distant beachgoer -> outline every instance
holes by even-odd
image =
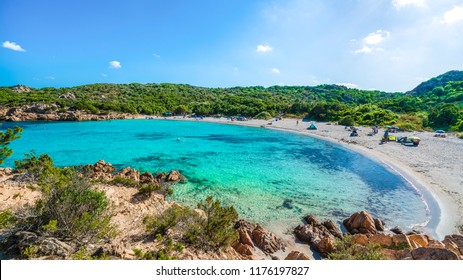
[[[296,125],[298,125],[299,124],[299,120],[298,119]]]

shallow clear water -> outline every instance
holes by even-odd
[[[2,129],[16,125],[24,126],[23,137],[10,145],[16,152],[4,165],[13,166],[14,160],[23,158],[23,154],[34,150],[36,154],[46,153],[51,155],[57,165],[61,166],[87,164],[103,159],[119,168],[130,166],[143,171],[157,172],[177,169],[188,178],[188,183],[175,186],[174,200],[191,205],[211,195],[236,208],[242,217],[268,226],[277,224],[289,226],[299,222],[304,215],[314,214],[321,219],[332,218],[339,221],[354,212],[364,209],[381,218],[389,225],[408,228],[413,224],[420,224],[428,220],[425,204],[418,193],[402,178],[391,171],[369,159],[331,143],[305,136],[266,129],[198,122],[188,122],[157,120],[122,120],[95,122],[45,122],[4,123]]]

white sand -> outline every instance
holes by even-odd
[[[206,118],[198,121],[202,121],[287,130],[319,138],[338,143],[362,154],[388,167],[401,175],[413,185],[423,196],[428,205],[432,218],[427,227],[436,229],[432,234],[441,239],[448,234],[458,233],[458,227],[463,225],[463,141],[451,135],[446,138],[433,137],[435,133],[425,132],[406,132],[394,134],[401,136],[417,136],[421,138],[421,144],[417,147],[406,146],[393,142],[380,145],[380,140],[385,130],[380,130],[376,136],[367,136],[371,128],[361,127],[359,131],[359,137],[350,137],[350,132],[346,131],[344,126],[336,125],[331,125],[327,123],[315,123],[319,130],[306,130],[310,123],[299,120],[299,125],[296,119],[286,119],[278,121],[251,120],[247,121],[231,121],[224,118]],[[181,118],[177,120],[194,120]]]

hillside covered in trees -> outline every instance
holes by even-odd
[[[0,106],[10,108],[33,104],[56,104],[56,111],[81,110],[93,114],[105,115],[111,112],[118,112],[134,114],[159,115],[166,112],[172,112],[178,115],[195,113],[197,115],[239,115],[250,117],[282,115],[304,117],[312,120],[337,122],[344,125],[397,125],[406,129],[413,130],[429,128],[463,131],[463,71],[451,71],[421,84],[413,90],[406,93],[392,93],[354,89],[336,85],[302,86],[292,86],[213,88],[208,88],[179,84],[96,84],[65,88],[50,88],[32,89],[24,86],[6,87],[0,88]]]

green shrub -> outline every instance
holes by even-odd
[[[183,219],[190,214],[191,210],[188,209],[175,204],[160,215],[155,217],[153,216],[146,216],[143,221],[146,227],[146,231],[151,234],[155,235],[159,234],[164,235],[166,234],[168,230],[174,227]]]
[[[26,179],[28,179],[31,181],[37,181],[40,177],[45,171],[45,170],[49,169],[53,167],[53,161],[50,156],[44,154],[37,157],[33,150],[31,153],[25,154],[25,158],[23,160],[19,160],[15,161],[15,168],[19,173],[23,173]]]
[[[218,199],[214,200],[210,195],[205,201],[198,203],[198,208],[204,211],[205,215],[205,218],[199,220],[200,226],[200,235],[198,241],[200,241],[198,245],[203,248],[207,248],[215,250],[226,247],[234,242],[237,238],[237,232],[233,228],[234,223],[238,218],[238,214],[233,206],[227,207],[221,206],[221,203]],[[195,232],[198,229],[194,229]]]
[[[33,246],[26,247],[21,253],[22,255],[28,259],[33,259],[38,257],[38,254],[40,247],[36,245],[31,245]]]
[[[86,246],[81,246],[78,251],[75,252],[71,257],[72,260],[109,260],[110,258],[104,253],[100,255],[96,256],[92,256],[89,251],[84,247]]]
[[[368,244],[367,246],[363,246],[354,243],[353,235],[345,235],[344,239],[336,239],[335,248],[335,252],[328,255],[328,259],[333,260],[382,260],[386,259],[384,254],[380,253],[381,247],[375,244]]]
[[[196,211],[188,208],[175,205],[168,209],[158,216],[148,216],[144,218],[147,233],[155,235],[157,240],[161,240],[161,236],[166,236],[170,229],[175,230],[182,240],[194,247],[206,251],[212,250],[216,251],[226,247],[233,243],[238,238],[237,233],[233,226],[239,215],[234,208],[222,206],[219,200],[214,200],[210,196],[204,201],[199,203],[198,208],[204,212],[204,216]],[[166,245],[168,250],[183,250],[183,246],[173,244],[168,238]]]
[[[338,124],[340,125],[347,126],[355,126],[355,121],[353,117],[349,116],[345,117],[339,120]]]
[[[120,176],[117,176],[111,180],[110,183],[116,185],[120,185],[130,187],[138,187],[139,183],[134,180],[129,178],[125,178]]]
[[[15,126],[14,129],[9,128],[4,132],[5,131],[0,131],[0,165],[3,164],[6,159],[12,155],[13,151],[13,150],[8,147],[8,146],[11,142],[20,138],[23,129],[19,126]]]
[[[266,112],[262,112],[260,113],[253,118],[257,119],[268,120],[272,118],[272,115],[270,113]]]
[[[169,255],[169,253],[162,249],[157,251],[146,251],[144,252],[143,250],[136,248],[131,249],[133,250],[135,257],[138,260],[173,260],[178,259],[174,256]]]
[[[17,221],[16,217],[13,214],[11,210],[5,210],[0,212],[0,229],[2,229],[10,227],[15,225]]]
[[[93,189],[89,181],[72,168],[60,168],[53,166],[51,158],[43,154],[38,158],[33,156],[21,162],[17,165],[25,170],[33,172],[35,176],[39,177],[37,182],[39,186],[42,196],[28,212],[30,214],[21,221],[21,226],[37,232],[45,232],[50,235],[60,238],[75,239],[81,242],[85,242],[110,236],[115,233],[115,229],[110,223],[109,203],[104,193]]]
[[[161,189],[161,185],[159,184],[154,184],[150,183],[148,184],[142,184],[138,191],[139,194],[143,194],[148,196],[151,197],[152,193],[153,192]]]

